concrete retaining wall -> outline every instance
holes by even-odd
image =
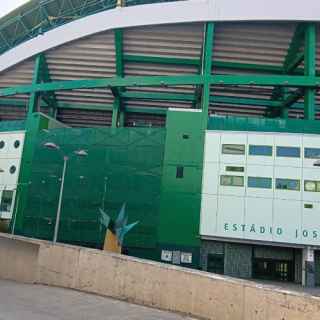
[[[44,241],[31,241],[21,238],[10,239],[10,236],[0,235],[0,262],[4,256],[7,261],[0,263],[0,278],[65,287],[112,297],[162,309],[189,314],[199,318],[221,320],[320,320],[320,299],[309,295],[287,292],[256,285],[252,282],[234,279],[133,258],[94,250],[64,245],[53,245]]]

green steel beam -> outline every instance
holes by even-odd
[[[148,92],[136,92],[128,91],[121,94],[121,97],[128,99],[136,99],[157,100],[178,101],[190,101],[192,102],[196,100],[195,95],[191,94],[173,93],[168,93]]]
[[[213,68],[216,69],[222,68],[225,69],[235,69],[242,70],[255,71],[263,73],[282,74],[283,74],[283,68],[280,66],[267,65],[259,64],[241,63],[235,62],[221,61],[217,61],[213,60]],[[300,70],[300,73],[303,74],[303,71]]]
[[[212,68],[213,41],[214,35],[214,31],[215,27],[213,22],[207,22],[206,26],[204,38],[203,55],[203,61],[202,74],[204,81],[202,91],[202,101],[201,101],[203,117],[203,129],[207,129],[208,118],[210,99],[210,90],[212,78],[211,74]]]
[[[295,87],[315,87],[320,86],[320,77],[312,76],[304,76],[282,75],[212,75],[210,79],[211,84],[220,85],[242,85],[265,86],[272,86]]]
[[[296,91],[289,95],[288,94],[282,103],[281,101],[281,108],[288,108],[296,103],[299,99],[303,97],[304,93],[304,90],[300,89],[297,89]]]
[[[203,76],[189,74],[191,75],[175,76],[129,76],[124,78],[118,77],[102,78],[82,80],[58,81],[54,82],[19,86],[4,89],[0,89],[0,97],[8,96],[12,95],[46,91],[69,90],[93,88],[120,87],[151,86],[165,86],[188,85],[203,84]]]
[[[118,126],[123,126],[125,117],[123,108],[122,107],[122,102],[121,93],[123,90],[123,88],[119,88],[110,88],[115,98],[113,105],[113,111],[112,122],[111,126],[114,128]],[[116,76],[122,78],[124,77],[124,71],[123,48],[123,29],[115,29],[114,32],[115,49],[116,63]]]
[[[140,113],[144,114],[161,115],[166,115],[167,113],[167,108],[149,108],[137,106],[131,106],[128,108],[127,106],[125,109],[127,113]]]
[[[43,59],[43,56],[44,55],[40,54],[35,57],[34,67],[32,84],[35,85],[39,83],[41,79],[41,71]],[[39,102],[39,93],[37,92],[32,92],[29,98],[28,108],[28,112],[27,117],[29,117],[37,110]]]
[[[121,87],[161,86],[194,85],[201,85],[205,83],[215,85],[242,85],[265,86],[303,87],[313,87],[315,88],[320,86],[320,77],[314,76],[271,75],[206,75],[206,82],[203,75],[194,75],[175,76],[129,76],[124,78],[116,77],[82,80],[56,81],[49,83],[43,83],[28,85],[17,86],[8,88],[0,89],[0,97],[10,96],[11,95],[33,93],[49,91],[65,90],[82,89],[86,88]]]
[[[286,74],[290,74],[301,64],[304,59],[304,52],[300,50],[303,47],[304,43],[304,37],[306,25],[304,23],[300,23],[296,28],[290,44],[288,50],[284,63],[283,67],[285,75]]]
[[[304,59],[304,52],[300,50],[304,44],[304,40],[305,24],[301,23],[297,25],[297,26],[291,40],[283,65],[283,74],[293,74],[297,68],[301,63]],[[296,102],[297,93],[288,94],[288,88],[280,87],[278,86],[273,89],[271,100],[278,100],[283,101],[279,110],[267,110],[267,114],[271,115],[273,117],[278,117],[279,115],[283,118],[288,118],[289,114],[289,109],[292,103]],[[299,97],[301,92],[299,91]],[[301,73],[301,70],[298,71]],[[302,72],[303,75],[303,69]]]
[[[141,63],[160,64],[181,65],[197,66],[197,67],[201,65],[201,61],[199,59],[183,58],[163,57],[156,56],[152,56],[134,55],[127,54],[123,56],[124,61],[127,62]]]
[[[54,91],[46,93],[42,94],[42,98],[47,104],[50,109],[50,116],[54,118],[56,117],[57,103],[56,97]],[[41,55],[41,80],[44,82],[51,82],[51,80],[50,73],[45,54],[43,52]]]
[[[316,27],[315,23],[310,23],[306,26],[305,35],[305,49],[304,53],[305,59],[304,63],[305,71],[305,76],[311,78],[316,75]],[[305,88],[305,99],[304,118],[307,120],[315,120],[315,102],[316,88]]]

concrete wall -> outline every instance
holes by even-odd
[[[0,268],[0,278],[12,279],[75,289],[130,301],[136,303],[188,314],[204,319],[229,320],[315,320],[320,318],[320,298],[302,294],[286,292],[257,285],[251,282],[229,278],[177,267],[99,251],[95,250],[63,245],[54,245],[43,241],[30,241],[20,238],[10,239],[10,236],[0,235],[0,260],[8,260]],[[8,273],[8,265],[12,271]],[[26,273],[28,277],[22,277]]]

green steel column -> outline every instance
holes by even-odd
[[[124,74],[123,48],[123,33],[122,29],[116,29],[114,32],[115,47],[116,63],[116,75],[119,77],[123,78]],[[114,103],[113,108],[112,123],[112,127],[123,126],[124,120],[125,114],[124,116],[124,111],[122,107],[122,100],[120,95],[122,90],[123,89],[117,89],[119,90],[115,90],[116,94]]]
[[[304,68],[305,76],[314,77],[316,74],[316,27],[315,23],[309,23],[306,28],[305,35],[305,52],[304,57],[305,55]],[[304,118],[308,120],[315,120],[315,98],[316,92],[315,88],[305,88],[304,109]]]
[[[202,74],[204,78],[203,90],[202,95],[202,104],[203,122],[203,126],[205,130],[207,128],[208,118],[208,114],[210,98],[210,82],[211,78],[212,60],[213,47],[214,27],[214,23],[209,21],[206,25],[204,40],[203,55],[203,64]]]
[[[41,75],[42,55],[40,54],[36,56],[35,61],[33,77],[32,84],[34,85],[39,83],[41,76]],[[29,118],[33,113],[33,112],[37,111],[37,109],[39,101],[39,93],[37,92],[33,92],[35,93],[31,93],[29,100],[28,109],[28,113],[27,117]]]

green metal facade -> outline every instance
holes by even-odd
[[[58,128],[47,131],[40,130],[34,137],[33,150],[25,150],[23,162],[25,171],[21,171],[21,181],[29,181],[30,185],[20,193],[20,202],[25,205],[18,210],[16,232],[23,235],[52,240],[57,207],[63,161],[63,155],[71,156],[68,162],[63,198],[60,230],[57,241],[84,245],[101,248],[104,240],[105,230],[100,222],[100,208],[105,210],[114,219],[125,202],[130,222],[139,220],[139,224],[130,233],[126,239],[125,245],[129,251],[134,250],[142,255],[152,257],[157,246],[157,234],[156,229],[159,212],[160,191],[165,138],[165,129],[147,128],[100,128],[84,129]],[[89,153],[87,158],[79,158],[73,155],[73,151],[84,148]],[[42,145],[46,142],[53,142],[60,146],[60,151],[47,149]],[[32,155],[32,161],[28,161],[29,168],[26,163]]]

